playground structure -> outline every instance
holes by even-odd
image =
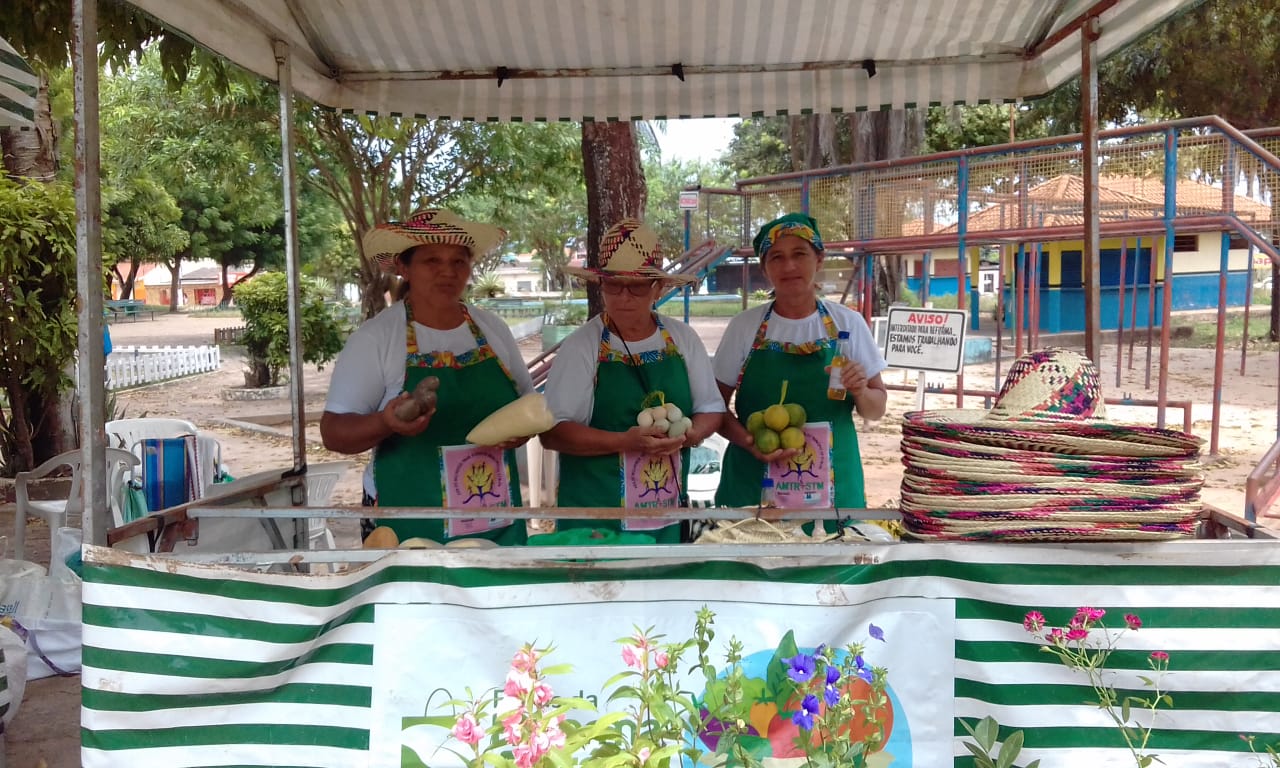
[[[888,257],[919,256],[922,264],[920,300],[927,302],[938,251],[964,254],[956,274],[958,308],[977,308],[981,247],[999,248],[996,301],[996,389],[1000,384],[1006,327],[1011,331],[1015,357],[1045,342],[1041,329],[1045,311],[1084,313],[1083,301],[1067,302],[1059,283],[1043,273],[1051,265],[1059,278],[1068,268],[1043,256],[1051,246],[1084,239],[1083,183],[1047,198],[1037,192],[1050,182],[1076,178],[1084,159],[1083,137],[1076,135],[743,180],[733,189],[699,188],[700,209],[685,218],[689,238],[709,237],[732,245],[739,258],[750,255],[750,240],[759,226],[786,211],[808,212],[820,221],[829,253],[847,256],[855,267],[845,292],[871,321],[874,261]],[[1280,188],[1280,128],[1241,132],[1215,116],[1109,130],[1100,132],[1099,171],[1103,189],[1142,188],[1145,194],[1102,194],[1098,215],[1102,241],[1103,284],[1101,314],[1116,331],[1117,380],[1126,342],[1132,368],[1134,343],[1145,334],[1147,384],[1150,388],[1153,348],[1158,352],[1156,400],[1127,403],[1154,405],[1160,427],[1167,419],[1171,316],[1178,291],[1178,235],[1206,234],[1219,240],[1216,287],[1217,327],[1210,454],[1216,456],[1221,418],[1221,381],[1226,372],[1225,325],[1230,285],[1246,311],[1239,371],[1245,370],[1256,252],[1280,261],[1280,207],[1274,191]],[[1251,521],[1280,495],[1276,461],[1280,451],[1280,418],[1274,447],[1265,453],[1248,490],[1245,513]],[[1219,185],[1215,194],[1187,194],[1192,179]],[[967,383],[961,370],[955,389],[957,407],[963,407]],[[1247,258],[1232,258],[1232,247],[1247,243]],[[749,286],[748,259],[741,258],[744,286]],[[978,328],[977,311],[970,314],[971,327]]]
[[[309,551],[305,526],[294,524],[294,550],[184,554],[179,547],[204,518],[447,517],[458,509],[308,507],[299,358],[292,369],[295,466],[262,476],[263,488],[245,490],[245,507],[187,505],[108,531],[101,473],[102,359],[93,352],[101,321],[98,248],[94,0],[75,0],[81,293],[80,363],[85,463],[85,665],[82,716],[84,765],[355,765],[414,764],[401,753],[400,714],[423,715],[421,698],[400,709],[388,696],[424,653],[392,645],[396,638],[442,640],[450,655],[426,652],[449,675],[478,652],[512,639],[474,622],[475,613],[515,603],[544,612],[553,625],[537,637],[614,635],[621,605],[642,623],[671,614],[669,579],[689,587],[676,598],[694,602],[733,599],[726,587],[743,582],[759,623],[800,607],[776,626],[826,642],[852,641],[850,628],[823,624],[830,616],[876,618],[877,612],[934,614],[952,642],[938,654],[911,645],[939,633],[898,633],[912,663],[898,666],[911,677],[935,681],[926,717],[903,711],[897,723],[919,729],[921,764],[963,754],[959,719],[991,714],[1029,735],[1024,757],[1113,763],[1114,735],[1027,643],[1018,613],[1033,608],[1065,610],[1084,601],[1121,608],[1128,600],[1163,609],[1164,626],[1211,631],[1168,633],[1168,646],[1190,669],[1172,688],[1189,710],[1163,722],[1157,732],[1187,765],[1219,765],[1242,754],[1240,728],[1276,740],[1270,660],[1278,649],[1270,633],[1224,631],[1247,626],[1252,609],[1278,607],[1273,588],[1280,561],[1271,540],[1002,547],[937,544],[556,548],[509,551]],[[303,93],[334,109],[502,119],[589,119],[766,113],[1019,98],[1048,90],[1188,3],[1179,0],[1084,0],[1069,3],[937,1],[925,30],[914,16],[888,13],[903,4],[832,2],[798,16],[790,5],[747,24],[736,3],[713,0],[688,4],[694,33],[675,51],[669,25],[649,7],[610,0],[571,10],[546,2],[513,19],[494,3],[442,2],[428,18],[342,3],[137,0],[134,4],[249,69],[280,81],[287,261],[295,309],[297,292],[296,191],[291,147],[294,81]],[[1218,511],[1206,511],[1205,536],[1267,539],[1267,531]],[[494,510],[494,516],[618,518],[622,509]],[[105,546],[151,531],[170,548],[138,556]],[[740,28],[732,49],[704,51],[705,32]],[[283,491],[294,507],[254,506],[269,486]],[[496,35],[464,35],[476,13],[499,25]],[[698,510],[695,516],[744,521],[754,510]],[[851,229],[844,243],[874,254],[876,241]],[[343,573],[318,575],[307,569],[323,562],[346,565]],[[827,44],[831,29],[848,30],[851,45]],[[616,621],[572,621],[567,607]],[[667,51],[676,64],[653,67],[650,51]],[[387,623],[408,609],[413,631]],[[1116,659],[1130,674],[1145,653]],[[1229,712],[1210,690],[1232,689]],[[840,510],[810,510],[796,518],[839,516]],[[1235,651],[1230,668],[1213,663],[1226,648]],[[470,631],[483,642],[467,647],[455,629]],[[792,54],[774,51],[785,26]],[[553,582],[568,592],[551,600],[542,589]],[[296,313],[289,334],[298,349]],[[1097,148],[1086,135],[1084,157]],[[741,218],[738,233],[758,222]],[[268,563],[279,573],[253,572]]]

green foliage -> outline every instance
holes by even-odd
[[[37,445],[46,405],[57,400],[59,392],[70,384],[64,373],[76,347],[77,322],[72,301],[76,293],[75,212],[71,190],[60,184],[19,184],[0,174],[0,389],[10,407],[7,413],[0,412],[0,451],[3,455],[2,471],[7,474],[30,469],[47,457]]]
[[[691,186],[730,187],[733,182],[724,166],[706,164],[698,161],[660,160],[651,154],[644,164],[648,192],[644,221],[657,232],[664,251],[671,258],[677,257],[684,252],[684,211],[678,207],[679,191]],[[712,217],[710,235],[718,242],[733,244],[737,242],[740,225],[740,210],[735,206],[720,206]],[[707,227],[705,210],[695,211],[691,225],[691,245],[696,246],[704,239]]]
[[[928,110],[925,128],[925,151],[932,153],[1009,143],[1010,109],[1014,111],[1015,133],[1016,141],[1047,136],[1047,126],[1043,119],[1028,106],[987,104],[971,106],[933,107]]]
[[[734,137],[721,160],[738,179],[786,173],[794,170],[791,154],[791,141],[786,117],[753,117],[744,119],[734,126]]]
[[[267,272],[240,283],[234,291],[235,300],[245,321],[244,345],[249,358],[250,371],[246,373],[246,386],[277,386],[290,360],[288,325],[288,291],[286,274],[276,272]],[[324,300],[326,290],[311,279],[303,277],[299,307],[301,317],[302,359],[306,362],[321,365],[333,359],[341,350],[346,330],[332,308]]]
[[[505,293],[505,285],[499,276],[493,272],[487,272],[474,279],[471,288],[471,295],[477,297],[494,298]]]
[[[1012,731],[996,750],[999,731],[998,723],[992,717],[985,717],[974,726],[963,720],[960,723],[975,741],[963,743],[974,757],[975,768],[1012,768],[1022,748],[1024,739],[1022,731]],[[1027,764],[1025,768],[1039,768],[1039,759]]]

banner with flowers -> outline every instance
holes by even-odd
[[[645,729],[636,722],[637,704],[630,695],[617,696],[607,682],[630,669],[641,684],[655,689],[642,706],[688,710],[663,739],[652,739],[637,749],[671,746],[714,764],[727,758],[732,741],[757,759],[770,758],[777,767],[806,764],[806,745],[830,752],[820,743],[837,733],[851,750],[865,744],[868,765],[877,767],[945,764],[951,753],[951,700],[936,693],[949,687],[953,668],[954,604],[949,599],[889,598],[833,609],[816,593],[800,600],[772,601],[753,584],[675,584],[662,602],[640,604],[602,599],[583,601],[577,589],[545,584],[539,598],[560,604],[554,611],[538,605],[480,609],[432,604],[379,605],[374,615],[372,760],[375,765],[440,768],[469,765],[456,752],[467,750],[466,743],[450,737],[459,714],[481,709],[473,724],[537,722],[533,734],[503,731],[499,749],[532,748],[530,767],[542,756],[537,744],[563,743],[564,732],[532,715],[555,695],[585,701],[590,709],[568,709],[563,715],[580,726],[600,721],[607,712],[623,714],[621,729],[579,749],[580,765],[594,765],[585,756],[598,745],[619,741],[631,746]],[[702,668],[689,648],[696,640],[699,615],[715,617]],[[562,672],[531,684],[529,655],[535,648],[548,649],[541,660]],[[741,645],[736,663],[724,662],[731,643]],[[730,687],[741,697],[735,706],[724,706]],[[839,725],[828,722],[843,712]],[[730,733],[741,719],[741,733]]]
[[[542,549],[396,551],[335,573],[255,573],[255,554],[213,564],[85,548],[81,764],[89,768],[208,765],[375,767],[474,761],[477,750],[512,768],[542,749],[544,762],[578,745],[613,765],[653,765],[677,756],[734,764],[790,765],[796,750],[814,765],[875,763],[893,756],[892,766],[972,766],[971,749],[1021,744],[1017,765],[1129,768],[1148,757],[1179,768],[1255,767],[1280,738],[1280,551],[1273,540],[1094,545],[904,544],[651,548],[642,560],[618,553],[597,561]]]

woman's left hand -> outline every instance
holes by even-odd
[[[855,400],[865,392],[869,380],[863,367],[858,363],[849,361],[842,367],[841,378],[844,387]]]

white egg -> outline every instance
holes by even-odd
[[[653,417],[649,410],[648,409],[640,411],[636,419],[638,426],[645,428],[650,427],[653,423]]]
[[[679,407],[672,403],[666,403],[665,406],[666,418],[673,423],[680,420],[683,416],[683,414]]]

